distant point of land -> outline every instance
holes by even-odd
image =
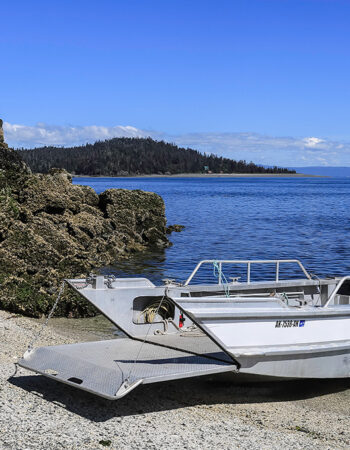
[[[184,173],[180,174],[167,175],[159,174],[146,174],[140,175],[118,176],[114,176],[94,175],[74,175],[75,178],[124,178],[128,177],[133,178],[202,178],[206,179],[217,178],[238,178],[242,177],[247,178],[267,178],[271,177],[276,178],[326,178],[328,177],[323,175],[319,175],[296,173],[226,173],[228,174],[216,173],[207,174],[199,173]]]
[[[203,176],[209,177],[218,176],[254,176],[282,174],[289,176],[295,174],[295,170],[277,167],[266,167],[242,160],[238,161],[213,154],[207,154],[188,148],[182,148],[170,143],[162,141],[156,141],[150,138],[115,138],[110,140],[100,141],[82,146],[66,148],[58,147],[44,147],[32,149],[25,149],[17,150],[25,162],[29,165],[33,172],[42,173],[47,173],[53,168],[62,168],[76,176],[108,176],[112,177],[125,176]]]

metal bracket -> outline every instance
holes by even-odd
[[[143,379],[139,379],[131,383],[127,380],[123,382],[123,383],[118,390],[115,395],[116,399],[119,399],[123,397],[138,386],[143,383]]]

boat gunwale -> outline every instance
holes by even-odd
[[[190,318],[194,317],[198,320],[204,320],[211,319],[220,320],[245,319],[249,320],[253,319],[257,320],[264,319],[271,319],[284,318],[288,315],[288,318],[315,318],[313,319],[321,318],[323,319],[336,317],[345,319],[350,317],[350,305],[348,305],[348,311],[340,310],[339,311],[333,310],[329,306],[326,310],[321,306],[314,310],[314,311],[298,309],[294,310],[282,309],[278,311],[270,311],[266,312],[260,309],[259,310],[243,312],[228,312],[226,313],[222,312],[218,313],[212,312],[205,312],[201,313],[193,310],[188,310],[184,309],[185,313],[190,316]]]

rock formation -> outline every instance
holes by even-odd
[[[109,189],[98,196],[93,189],[86,186],[72,185],[71,176],[64,170],[52,169],[48,175],[33,174],[19,156],[4,143],[2,128],[0,129],[0,308],[37,317],[48,312],[57,294],[58,287],[62,279],[84,276],[93,269],[114,263],[118,259],[153,246],[163,248],[171,244],[166,237],[166,224],[164,203],[159,195],[138,190],[130,191],[119,189]],[[59,314],[69,316],[83,316],[95,314],[90,306],[68,291],[58,309]]]
[[[184,227],[186,226],[178,224],[175,224],[171,225],[166,228],[166,232],[167,234],[171,234],[173,232],[177,232],[177,233],[182,231],[186,228]]]
[[[6,146],[5,142],[4,141],[3,124],[3,122],[1,118],[0,120],[0,146]]]

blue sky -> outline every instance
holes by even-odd
[[[117,135],[149,135],[225,155],[263,163],[299,165],[350,165],[350,0],[256,0],[118,1],[14,1],[1,3],[0,53],[1,65],[0,115],[5,121],[5,132],[10,145],[38,145],[48,143],[67,145]]]

